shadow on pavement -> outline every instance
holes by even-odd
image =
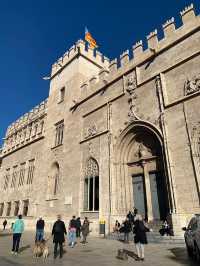
[[[23,247],[19,248],[19,253],[21,253],[26,250],[30,248],[32,246],[29,245],[25,245],[27,246],[21,246]]]
[[[11,233],[6,233],[4,234],[0,234],[0,237],[4,237],[11,236],[13,234]]]
[[[123,249],[126,253],[126,254],[134,259],[137,259],[137,254],[132,251],[131,251],[124,249]]]
[[[0,261],[4,263],[4,264],[1,265],[17,265],[15,266],[20,265],[22,264],[20,264],[15,261],[13,261],[9,259],[4,257],[0,257]]]
[[[182,247],[176,247],[178,248],[173,248],[169,249],[172,253],[173,255],[172,256],[168,256],[169,259],[173,260],[182,264],[183,265],[193,266],[197,266],[197,265],[199,266],[199,263],[195,262],[195,261],[188,257],[187,253],[186,248]]]

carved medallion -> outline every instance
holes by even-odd
[[[196,75],[193,78],[189,79],[186,80],[184,86],[184,90],[185,96],[192,94],[198,91],[200,91],[200,74]]]

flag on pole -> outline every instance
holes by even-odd
[[[97,48],[98,46],[95,39],[94,39],[88,30],[86,26],[85,29],[85,40],[89,43],[89,47],[93,49]]]

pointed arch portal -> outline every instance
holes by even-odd
[[[149,220],[161,220],[165,219],[169,213],[169,204],[170,206],[168,183],[165,167],[164,155],[161,135],[159,131],[153,128],[150,124],[143,123],[135,123],[126,128],[119,137],[117,148],[118,152],[117,153],[118,168],[117,172],[118,188],[120,195],[117,195],[119,199],[117,203],[118,208],[125,211],[130,210],[134,205],[144,217]]]

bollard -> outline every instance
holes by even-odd
[[[99,225],[99,233],[100,235],[103,234],[105,239],[105,220],[100,220]]]

